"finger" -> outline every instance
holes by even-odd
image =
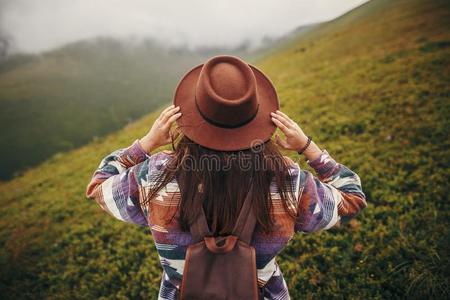
[[[175,122],[182,114],[183,113],[179,112],[174,114],[169,118],[168,118],[167,122],[165,123],[165,127],[166,126],[170,127],[174,121]]]
[[[277,144],[282,147],[282,148],[287,149],[289,145],[288,144],[285,140],[281,139],[281,138],[278,134],[275,136],[275,140],[276,144]]]
[[[273,117],[272,116],[272,120],[275,124],[282,132],[286,134],[288,130],[288,129],[282,122],[277,119]]]
[[[278,109],[275,114],[277,116],[283,121],[283,120],[292,126],[296,123],[295,122],[287,116],[287,115],[280,111]]]
[[[296,122],[294,121],[287,115],[281,111],[279,110],[277,110],[276,113],[277,114],[282,116],[287,120],[292,123]]]
[[[289,128],[290,126],[291,128],[293,124],[288,120],[281,115],[273,113],[272,112],[272,117],[275,118],[285,125],[285,126]]]
[[[173,104],[169,106],[164,109],[160,114],[161,117],[164,113],[165,113],[171,109],[175,107]]]
[[[170,117],[171,117],[180,110],[180,107],[178,106],[176,107],[174,107],[168,110],[163,114],[162,114],[160,119],[163,124],[167,122]]]

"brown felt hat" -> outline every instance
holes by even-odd
[[[224,151],[243,150],[264,142],[270,139],[276,128],[271,119],[270,113],[276,111],[279,107],[277,93],[271,81],[259,70],[255,67],[234,56],[215,56],[204,63],[190,70],[181,80],[176,89],[174,97],[174,105],[179,106],[182,115],[177,121],[179,128],[185,135],[196,143],[211,149]]]

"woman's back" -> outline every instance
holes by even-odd
[[[158,195],[150,200],[148,207],[144,208],[144,213],[148,215],[149,224],[164,272],[164,281],[161,286],[164,294],[171,294],[180,287],[184,266],[187,247],[192,244],[190,232],[182,230],[177,217],[177,209],[180,204],[181,196],[177,179],[175,178],[157,193]],[[277,187],[274,182],[270,188],[273,207],[272,213],[276,230],[270,234],[263,233],[256,227],[251,244],[255,248],[258,280],[259,285],[266,285],[266,291],[274,296],[279,295],[274,299],[284,299],[279,297],[280,293],[288,292],[279,290],[285,283],[275,259],[278,252],[282,250],[293,236],[295,223],[285,210],[277,191]],[[155,170],[162,170],[170,155],[162,152],[157,154],[152,158]],[[299,188],[298,171],[298,164],[291,167],[292,175],[290,179],[295,188],[295,194],[298,195]],[[149,188],[156,183],[149,182]],[[265,284],[270,280],[269,285]],[[175,213],[176,218],[172,218]]]

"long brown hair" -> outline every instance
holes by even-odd
[[[167,162],[163,171],[157,176],[156,183],[146,196],[143,204],[146,205],[152,198],[156,197],[159,191],[175,178],[183,180],[182,184],[185,188],[184,196],[179,203],[179,223],[182,230],[188,231],[190,226],[197,217],[201,206],[203,206],[211,231],[216,235],[230,234],[233,228],[245,197],[250,187],[250,179],[253,179],[253,193],[252,204],[259,228],[263,232],[268,233],[274,230],[274,221],[270,213],[272,209],[272,201],[270,187],[274,180],[284,208],[293,219],[295,216],[293,188],[290,178],[288,163],[280,152],[277,146],[270,140],[248,149],[236,151],[218,151],[206,148],[192,141],[187,136],[181,136],[176,144],[172,143],[174,153]]]

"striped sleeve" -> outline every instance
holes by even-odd
[[[117,150],[104,158],[95,172],[86,190],[86,196],[91,199],[94,199],[101,207],[104,210],[114,217],[125,222],[137,224],[143,226],[147,226],[147,219],[140,205],[139,196],[139,191],[140,187],[139,182],[141,177],[147,174],[148,164],[150,158],[140,146],[137,139],[132,145],[127,148]]]
[[[359,176],[354,172],[345,166],[336,162],[329,154],[327,150],[323,150],[320,156],[313,161],[308,161],[308,164],[317,172],[317,177],[307,170],[300,170],[300,187],[297,218],[296,223],[295,230],[308,233],[331,228],[342,218],[348,219],[356,215],[367,206],[365,195],[362,190],[361,182]]]

